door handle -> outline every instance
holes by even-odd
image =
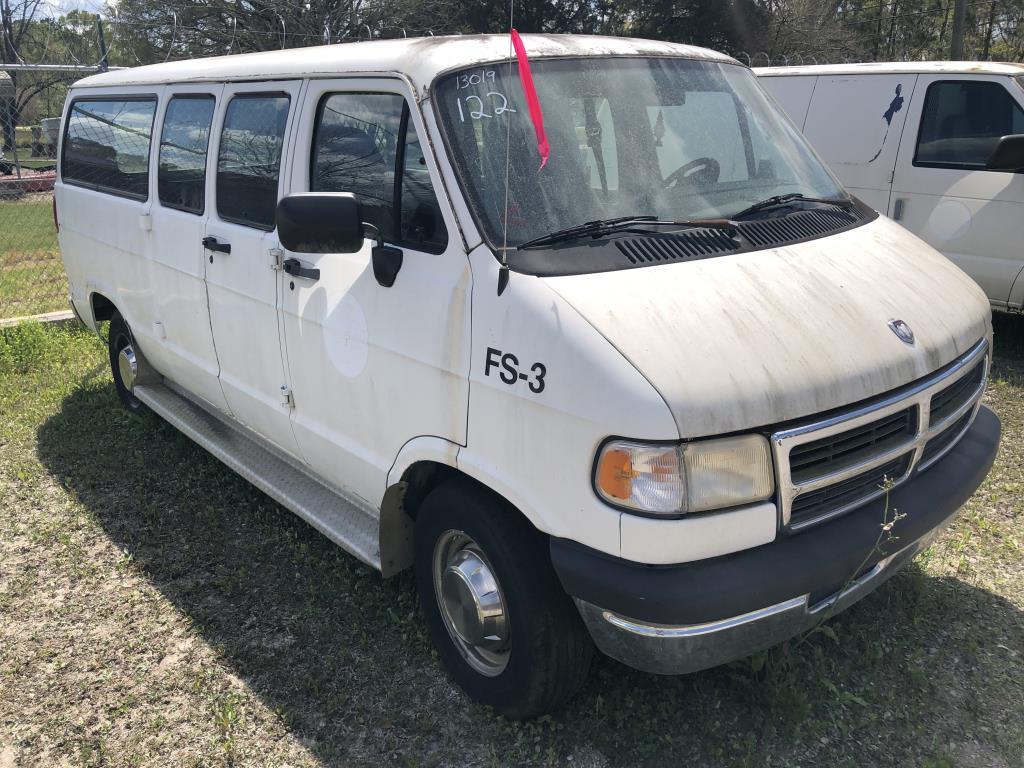
[[[231,254],[231,245],[228,243],[222,243],[215,237],[211,236],[207,236],[202,239],[203,247],[209,250],[226,254]]]
[[[292,276],[304,278],[312,280],[319,280],[320,276],[320,269],[304,267],[298,259],[294,258],[288,258],[283,263],[283,268],[286,273]]]

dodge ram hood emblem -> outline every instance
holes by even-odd
[[[915,337],[913,332],[909,325],[904,321],[900,319],[895,319],[888,322],[889,327],[900,340],[909,345],[915,344]]]

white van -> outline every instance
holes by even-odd
[[[414,566],[424,615],[445,666],[471,696],[517,718],[565,703],[585,678],[593,647],[645,671],[680,674],[721,664],[792,637],[870,592],[929,542],[981,483],[996,455],[1000,423],[981,403],[992,342],[990,307],[978,287],[950,261],[845,192],[765,95],[750,70],[722,54],[680,45],[614,38],[524,36],[543,113],[546,165],[505,35],[370,42],[164,64],[88,77],[71,88],[65,108],[55,212],[74,308],[90,328],[108,320],[110,360],[118,394],[132,411],[148,407],[358,558],[387,575]],[[880,528],[900,511],[892,539]]]
[[[848,189],[877,210],[887,214],[943,253],[977,281],[996,310],[1024,309],[1024,246],[1021,223],[1024,212],[1024,65],[978,62],[919,62],[765,68],[754,71]]]

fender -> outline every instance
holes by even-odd
[[[382,576],[389,577],[413,565],[414,556],[413,541],[413,519],[406,507],[407,495],[415,478],[411,477],[416,471],[417,466],[448,467],[454,471],[461,445],[436,436],[425,435],[410,439],[402,446],[388,474],[387,485],[381,502],[378,533]]]

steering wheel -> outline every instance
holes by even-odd
[[[720,163],[712,157],[700,157],[685,164],[673,172],[665,180],[663,185],[667,188],[683,182],[703,185],[716,183],[720,174]]]

